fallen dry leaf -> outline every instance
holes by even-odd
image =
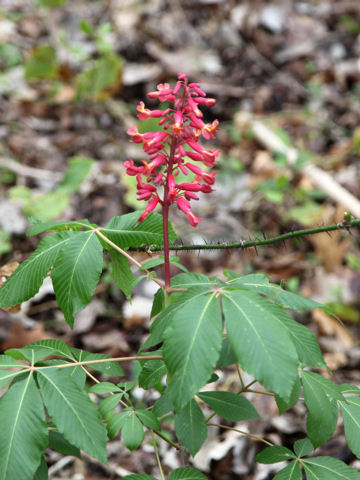
[[[324,312],[323,310],[319,309],[314,309],[312,312],[312,318],[316,323],[319,329],[320,335],[335,336],[339,340],[344,349],[348,349],[357,343],[357,339],[341,324],[340,324],[338,320]]]
[[[0,288],[16,269],[19,265],[19,263],[17,262],[12,262],[2,266],[0,269]],[[19,303],[19,305],[2,308],[4,310],[10,313],[17,313],[21,310],[21,306]]]

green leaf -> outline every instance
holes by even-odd
[[[310,310],[314,308],[322,307],[323,305],[310,299],[301,296],[292,292],[287,291],[278,285],[270,283],[267,277],[262,273],[246,275],[240,275],[227,271],[226,273],[229,279],[226,283],[229,285],[248,289],[260,294],[265,295],[278,304],[287,309],[302,310]]]
[[[141,348],[141,350],[151,347],[159,343],[163,340],[164,332],[168,327],[172,317],[182,310],[184,306],[192,302],[196,299],[200,300],[200,298],[208,293],[208,290],[203,288],[192,288],[180,295],[177,299],[158,315],[150,327],[151,335],[146,341]]]
[[[339,385],[336,385],[336,387],[342,394],[353,395],[360,395],[360,389],[357,387],[353,385],[349,384],[343,384]]]
[[[176,275],[177,276],[172,277],[171,282],[173,288],[181,288],[202,287],[206,287],[210,288],[212,284],[213,285],[217,285],[215,280],[211,281],[206,275],[199,273],[184,273]]]
[[[301,390],[301,385],[299,377],[298,377],[295,382],[292,389],[289,399],[286,401],[279,396],[275,394],[275,400],[277,404],[279,411],[280,415],[290,408],[296,404],[299,398]]]
[[[119,413],[112,413],[112,414],[108,416],[108,421],[107,426],[108,434],[110,439],[114,438],[115,436],[123,426],[126,419],[129,414],[129,411],[123,411]]]
[[[105,418],[106,418],[109,412],[119,404],[122,399],[124,395],[123,393],[117,393],[113,395],[110,395],[100,402],[99,406],[98,406],[100,414]]]
[[[160,418],[173,411],[174,407],[168,395],[165,393],[156,401],[154,405],[152,410],[156,417]]]
[[[302,473],[299,465],[297,461],[293,461],[283,469],[278,472],[275,476],[273,480],[302,480]]]
[[[164,290],[160,287],[155,294],[154,297],[152,308],[150,315],[150,318],[152,318],[161,312],[165,307],[165,295]]]
[[[305,469],[307,480],[360,480],[360,472],[358,472],[353,469],[340,460],[326,456],[314,457],[302,461]]]
[[[90,368],[97,371],[109,376],[116,376],[120,377],[125,376],[124,370],[118,362],[112,361],[112,357],[109,355],[101,353],[92,353],[78,349],[73,348],[71,349],[78,360],[84,362],[96,360],[100,360],[109,359],[109,362],[93,363],[89,364]]]
[[[4,388],[9,382],[11,380],[22,373],[24,372],[20,370],[18,371],[0,371],[0,388]]]
[[[58,68],[56,56],[56,51],[54,47],[47,45],[37,45],[32,51],[28,59],[25,64],[25,74],[26,80],[41,79],[55,78],[57,73],[57,68]]]
[[[17,367],[25,368],[24,364],[17,361],[13,357],[6,355],[0,355],[0,370]],[[13,372],[12,372],[10,373],[15,373]]]
[[[265,464],[271,464],[280,462],[296,458],[293,452],[284,446],[279,446],[275,445],[264,449],[258,454],[254,458],[257,462]]]
[[[286,400],[290,397],[294,383],[298,377],[297,364],[297,354],[294,346],[286,329],[278,318],[279,312],[284,313],[279,308],[258,295],[250,291],[239,290],[226,292],[222,298],[223,309],[228,337],[242,367],[251,374],[268,389],[273,391]]]
[[[135,411],[135,412],[137,416],[144,425],[150,429],[155,430],[160,430],[161,426],[158,419],[156,417],[153,412],[147,410],[141,409],[140,409]]]
[[[98,394],[102,394],[116,392],[120,392],[120,388],[116,385],[110,382],[100,382],[90,387],[89,392]]]
[[[76,447],[68,442],[60,432],[49,430],[49,447],[56,451],[65,455],[69,455],[74,456],[81,458],[81,454],[79,448]]]
[[[179,440],[188,450],[193,457],[196,454],[203,444],[207,436],[207,428],[206,421],[201,409],[195,400],[192,399],[179,413],[175,415],[175,428],[176,434]]]
[[[206,383],[216,365],[220,353],[222,337],[222,324],[220,308],[214,294],[199,297],[195,297],[183,305],[181,309],[174,310],[169,327],[166,329],[163,347],[163,356],[169,372],[168,393],[176,408],[180,409],[186,405],[197,391]]]
[[[260,294],[266,295],[274,301],[280,304],[286,308],[299,309],[309,309],[322,306],[322,305],[300,296],[283,290],[280,286],[271,284],[263,274],[254,274],[240,277],[234,275],[227,284],[236,285],[244,288],[248,288],[253,291]],[[279,308],[277,311],[277,317],[287,329],[291,339],[296,349],[300,361],[306,364],[322,368],[326,366],[322,356],[316,337],[309,329],[295,321]]]
[[[33,342],[25,347],[26,348],[34,349],[36,351],[41,349],[45,352],[47,351],[48,355],[54,355],[63,356],[75,362],[74,356],[72,354],[70,349],[66,343],[60,340],[56,339],[44,339],[46,340],[41,340]]]
[[[36,472],[34,477],[33,480],[48,480],[48,469],[46,461],[44,457],[42,455],[40,465]]]
[[[85,228],[89,228],[91,223],[86,219],[75,221],[70,221],[38,222],[33,225],[27,232],[27,236],[30,237],[37,235],[41,233],[52,231],[64,231],[62,230],[78,231],[85,227]]]
[[[123,476],[123,480],[157,480],[156,478],[150,475],[144,474],[131,474],[124,477]]]
[[[223,341],[222,346],[218,363],[219,368],[223,370],[224,369],[229,365],[231,365],[237,363],[237,358],[231,346],[231,344],[227,336],[223,339]]]
[[[318,343],[315,334],[305,327],[294,320],[283,312],[279,312],[278,319],[281,321],[288,332],[297,352],[299,360],[307,365],[320,368],[324,368],[326,365],[324,360]]]
[[[139,217],[142,212],[133,212],[125,215],[115,217],[103,228],[101,228],[102,233],[108,237],[113,242],[120,247],[124,248],[155,244],[156,245],[162,245],[163,241],[163,237],[162,216],[153,212],[148,215],[143,222],[137,223]],[[172,243],[177,239],[176,234],[169,223],[169,242]]]
[[[319,422],[317,418],[310,413],[307,415],[306,424],[306,428],[307,434],[313,444],[314,448],[316,448],[325,443],[331,438],[335,430],[337,422],[338,416],[338,408],[336,403],[331,403],[332,409],[331,415],[329,415],[328,422],[326,425]]]
[[[166,373],[166,366],[162,360],[153,360],[146,362],[142,369],[138,379],[140,387],[147,389],[157,384],[162,378]]]
[[[129,263],[125,256],[114,249],[110,247],[109,251],[111,258],[111,274],[113,279],[118,287],[124,294],[128,301],[130,300],[133,287],[134,281],[133,275],[130,268]]]
[[[132,451],[138,448],[142,442],[144,438],[144,432],[142,424],[133,410],[126,418],[123,425],[121,429],[121,433],[122,439],[128,449]]]
[[[68,159],[69,166],[67,170],[63,179],[57,189],[68,193],[66,194],[76,193],[83,182],[88,176],[95,162],[91,158],[79,156],[75,156]]]
[[[90,455],[106,463],[106,430],[101,421],[96,407],[86,394],[81,391],[77,385],[68,374],[56,368],[48,368],[46,369],[39,369],[37,377],[45,404],[50,416],[59,430],[70,443],[85,451]]]
[[[38,2],[39,6],[44,7],[52,8],[59,7],[66,3],[69,0],[38,0]]]
[[[6,354],[16,359],[28,361],[29,363],[33,365],[37,363],[41,360],[48,357],[53,354],[50,353],[48,348],[44,348],[41,346],[35,346],[33,347],[27,346],[25,347],[16,349],[12,349],[6,350]]]
[[[121,81],[121,74],[123,66],[122,58],[114,52],[109,52],[102,55],[92,62],[92,66],[86,70],[82,71],[77,77],[77,90],[78,96],[82,99],[93,101],[99,101],[107,99],[110,96],[113,89],[118,87]]]
[[[313,372],[302,370],[302,382],[303,386],[305,403],[312,417],[319,423],[326,426],[331,425],[332,413],[332,405],[329,396],[329,394],[339,399],[343,398],[341,394],[338,393],[334,385],[327,379]]]
[[[13,383],[9,389],[0,400],[0,421],[1,425],[0,434],[0,480],[32,480],[39,465],[48,440],[48,436],[44,410],[41,398],[32,375],[31,374]]]
[[[74,319],[73,315],[83,309],[90,301],[92,295],[97,285],[102,269],[103,257],[101,244],[94,232],[76,232],[73,236],[66,249],[62,250],[56,260],[51,276],[58,304],[62,311],[68,324],[73,327]]]
[[[294,445],[294,451],[298,457],[303,457],[307,455],[313,451],[314,447],[308,437],[303,439],[297,440]]]
[[[176,468],[178,469],[173,470],[170,475],[168,480],[206,480],[207,478],[205,475],[198,470],[191,468]]]
[[[51,266],[53,265],[61,249],[68,243],[71,237],[69,232],[62,232],[52,236],[48,236],[42,239],[37,248],[30,257],[19,266],[0,289],[0,308],[17,305],[34,296],[38,291]]]
[[[356,397],[347,397],[345,402],[340,402],[341,410],[344,422],[345,436],[347,442],[349,447],[356,456],[360,459],[360,398]]]
[[[259,417],[258,413],[253,405],[244,397],[230,392],[220,391],[204,391],[196,394],[204,401],[221,417],[231,421],[237,421],[248,420],[254,418]]]

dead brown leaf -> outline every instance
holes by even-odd
[[[0,288],[16,269],[19,265],[19,263],[17,262],[10,262],[10,263],[3,265],[0,269]],[[19,305],[2,308],[4,310],[10,313],[17,313],[21,310],[21,306],[19,303]]]
[[[312,318],[316,323],[319,329],[320,335],[331,336],[335,336],[340,342],[344,349],[348,349],[357,343],[356,338],[336,319],[320,309],[314,309],[312,312]]]

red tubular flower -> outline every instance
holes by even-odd
[[[186,158],[210,168],[214,166],[219,150],[208,150],[199,143],[200,136],[206,139],[214,138],[218,124],[217,119],[208,125],[202,121],[203,114],[198,106],[212,107],[216,102],[215,98],[207,98],[205,93],[197,83],[188,83],[187,74],[180,73],[174,89],[167,83],[157,85],[157,90],[147,93],[148,97],[163,102],[167,102],[170,106],[163,110],[151,110],[141,101],[137,107],[137,115],[140,120],[146,120],[150,118],[159,118],[158,124],[162,127],[162,131],[141,134],[135,126],[131,127],[127,132],[134,143],[142,144],[144,152],[150,156],[149,161],[143,161],[143,166],[136,166],[131,159],[124,163],[128,175],[137,177],[137,191],[138,199],[148,201],[148,205],[139,219],[140,223],[159,204],[163,205],[165,219],[165,213],[171,204],[175,203],[180,210],[186,214],[188,221],[192,226],[196,226],[201,219],[191,212],[190,200],[199,200],[197,193],[211,193],[217,171],[211,173],[190,162],[185,163]],[[194,174],[193,180],[176,184],[176,178],[181,172],[186,175],[190,173]]]

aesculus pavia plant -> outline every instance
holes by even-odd
[[[139,120],[158,117],[161,131],[141,133],[133,126],[129,131],[133,141],[142,145],[149,158],[138,165],[131,160],[125,163],[127,174],[137,177],[138,199],[148,201],[145,210],[115,217],[104,227],[91,224],[88,220],[35,223],[28,232],[29,236],[47,232],[55,233],[43,237],[38,247],[27,260],[20,265],[0,289],[0,308],[17,305],[35,295],[46,276],[50,274],[58,303],[68,324],[73,327],[74,315],[90,302],[103,268],[103,249],[111,256],[111,276],[127,298],[131,297],[132,287],[143,277],[160,285],[152,306],[150,335],[136,356],[115,358],[74,348],[57,339],[39,341],[18,349],[7,350],[0,358],[0,388],[9,387],[0,400],[0,480],[47,480],[46,448],[50,448],[66,454],[80,456],[82,450],[103,462],[107,461],[106,442],[120,432],[122,442],[131,450],[139,448],[143,441],[152,440],[161,480],[165,479],[158,451],[158,441],[166,441],[174,448],[195,456],[206,440],[208,428],[230,429],[268,446],[254,458],[260,463],[288,462],[273,478],[278,480],[330,480],[360,480],[360,473],[336,458],[314,455],[314,450],[329,440],[333,434],[341,411],[347,443],[354,454],[360,459],[360,389],[352,385],[337,385],[316,370],[326,368],[315,334],[289,316],[289,310],[308,310],[324,306],[272,284],[263,273],[244,275],[225,270],[222,279],[188,271],[168,254],[177,236],[168,219],[172,203],[185,213],[190,224],[195,227],[200,220],[191,209],[191,201],[198,199],[198,194],[211,192],[216,172],[211,170],[220,151],[204,147],[202,141],[214,138],[218,122],[204,123],[200,107],[213,105],[216,100],[208,99],[197,83],[189,83],[186,74],[180,74],[174,88],[162,83],[149,97],[166,103],[164,110],[149,110],[142,101],[137,108]],[[271,395],[281,414],[300,400],[307,407],[306,434],[294,444],[293,449],[273,444],[265,438],[247,432],[238,424],[260,416],[248,396],[249,391],[253,395]],[[230,367],[237,372],[239,385],[232,391],[216,390],[217,373]],[[170,473],[169,480],[206,479],[204,474],[190,466],[190,459]],[[132,256],[131,250],[144,249],[163,249],[164,256],[141,264]],[[149,403],[134,397],[135,386],[156,391],[158,400]],[[121,362],[136,362],[136,379],[125,378]],[[135,473],[125,477],[129,480],[155,480],[151,475]],[[151,269],[161,263],[165,265],[164,282]],[[185,271],[170,278],[170,261]],[[137,266],[141,274],[134,279],[128,262]],[[335,228],[347,228],[353,224],[350,218]],[[190,177],[188,182],[179,181],[179,172]],[[162,207],[162,215],[152,212],[158,204]],[[92,370],[101,375],[98,380]]]

